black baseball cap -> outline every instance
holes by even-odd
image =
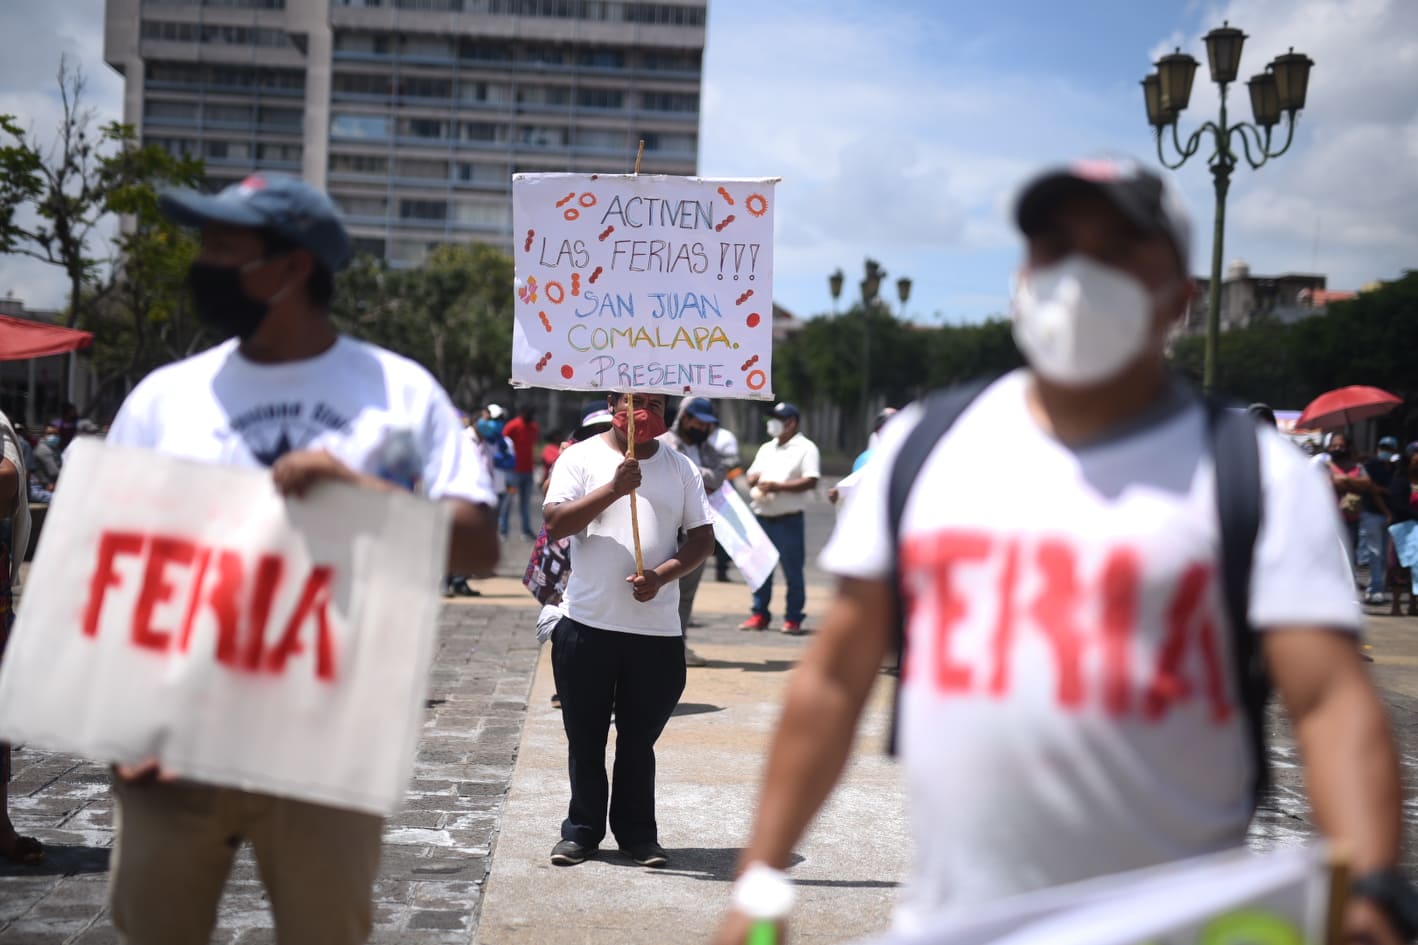
[[[288,175],[263,172],[251,175],[213,195],[183,188],[166,190],[159,195],[159,207],[165,215],[180,225],[199,227],[213,223],[267,230],[308,251],[332,273],[342,270],[352,257],[352,241],[335,206],[327,195],[301,179]]]
[[[1095,192],[1104,198],[1144,232],[1164,235],[1174,245],[1184,273],[1190,272],[1191,226],[1190,217],[1176,192],[1163,177],[1130,159],[1096,158],[1076,161],[1065,166],[1048,170],[1031,180],[1022,190],[1015,206],[1015,220],[1021,232],[1029,237],[1048,222],[1049,215],[1062,199],[1080,192]]]

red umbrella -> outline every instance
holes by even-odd
[[[1325,429],[1337,429],[1365,420],[1387,414],[1403,402],[1398,397],[1375,387],[1356,385],[1333,390],[1319,396],[1306,407],[1294,425],[1298,428]]]

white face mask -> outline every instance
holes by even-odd
[[[783,421],[776,418],[768,420],[766,426],[767,432],[770,437],[775,438],[781,436],[784,431],[785,426]]]
[[[1084,387],[1110,380],[1136,361],[1151,345],[1154,301],[1138,279],[1082,255],[1072,255],[1053,265],[1015,276],[1013,334],[1018,347],[1035,372],[1050,382],[1064,386]]]

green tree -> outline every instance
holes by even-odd
[[[440,245],[418,269],[394,270],[382,262],[364,257],[339,276],[334,309],[337,324],[350,333],[410,357],[427,367],[458,403],[482,403],[488,391],[505,384],[511,360],[513,311],[513,260],[503,252],[484,244]]]

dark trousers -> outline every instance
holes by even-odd
[[[610,829],[621,846],[658,841],[655,814],[655,743],[676,706],[685,686],[684,642],[681,637],[659,637],[600,630],[563,617],[552,633],[552,665],[567,737],[571,799],[567,817],[562,826],[562,838],[595,847],[606,835],[608,812]],[[617,731],[615,767],[609,784],[606,774],[605,753],[612,713]]]
[[[781,566],[787,587],[785,620],[800,623],[804,620],[805,594],[804,568],[805,564],[805,518],[801,512],[782,516],[766,517],[758,516],[758,522],[779,553]],[[771,574],[753,594],[753,613],[771,620],[770,612],[773,580]]]

